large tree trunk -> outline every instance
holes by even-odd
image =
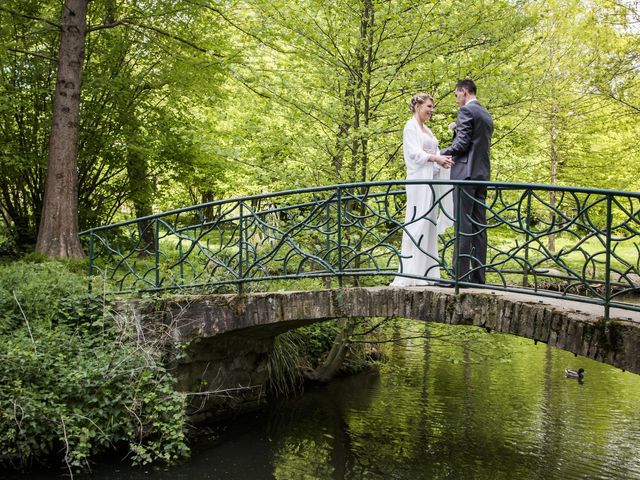
[[[79,239],[78,216],[78,189],[77,156],[80,102],[80,92],[84,59],[87,9],[88,0],[65,0],[63,7],[63,17],[57,79],[54,95],[52,125],[49,147],[47,176],[42,214],[36,247],[36,251],[52,258],[84,258],[84,253]]]

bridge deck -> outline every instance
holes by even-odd
[[[489,293],[498,297],[525,304],[538,304],[550,306],[557,310],[561,310],[569,312],[581,313],[595,319],[604,315],[604,307],[601,305],[586,303],[579,301],[553,297],[540,297],[530,294],[510,292],[499,290],[494,290],[483,288],[465,288],[459,292],[464,293],[486,294]],[[610,308],[610,318],[615,320],[630,321],[634,323],[640,324],[640,312],[636,311],[618,308]],[[453,289],[431,286],[426,287],[410,287],[413,288],[427,288],[451,293]]]

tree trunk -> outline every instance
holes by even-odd
[[[348,351],[350,338],[358,319],[344,319],[339,322],[342,330],[337,334],[331,349],[324,363],[313,370],[310,369],[302,372],[305,377],[309,380],[315,381],[323,383],[330,381],[338,372],[342,366],[344,360]]]
[[[555,186],[557,182],[557,167],[558,163],[557,154],[557,130],[555,124],[555,115],[554,117],[554,123],[551,130],[551,175],[550,182],[552,186]],[[552,189],[549,194],[549,201],[551,208],[551,210],[549,214],[551,227],[551,232],[548,238],[548,248],[550,252],[555,252],[555,233],[553,233],[555,220],[556,196],[556,192]]]
[[[148,170],[148,166],[145,157],[138,152],[135,147],[130,147],[127,156],[127,172],[130,192],[129,197],[133,203],[135,215],[138,218],[146,217],[153,214],[152,203],[153,194],[155,189],[152,181],[149,177]],[[138,232],[141,244],[139,245],[141,255],[149,255],[155,253],[155,237],[154,222],[149,220],[143,220],[138,222]],[[133,132],[129,134],[133,137]]]
[[[373,2],[370,0],[365,0],[362,14],[361,35],[361,41],[364,42],[363,48],[367,55],[362,57],[364,62],[362,65],[361,74],[363,77],[363,108],[362,112],[364,125],[367,132],[370,124],[371,110],[370,104],[371,100],[371,80],[374,58],[373,46],[374,40],[373,36],[374,32],[375,14]],[[368,135],[361,135],[361,149],[360,182],[366,182],[368,173]]]
[[[84,59],[87,9],[88,0],[65,0],[63,7],[63,18],[57,77],[53,105],[52,125],[48,157],[48,168],[42,214],[36,247],[36,251],[52,258],[84,258],[84,253],[79,239],[78,214],[78,183],[77,160],[80,101],[80,92]]]
[[[373,62],[373,43],[374,9],[372,0],[364,0],[360,17],[360,43],[357,55],[357,82],[356,95],[354,99],[354,133],[352,151],[352,181],[366,181],[368,164],[368,135],[367,130],[369,125],[370,115],[371,85],[371,74]],[[356,270],[361,267],[362,256],[357,255],[352,264]],[[364,211],[364,204],[354,206],[354,210],[362,215]],[[359,286],[359,277],[353,277],[354,286]],[[363,123],[365,129],[364,134],[360,127]],[[363,194],[365,190],[360,188],[358,193]],[[360,163],[358,167],[358,159],[360,159]],[[348,236],[348,229],[346,235]]]

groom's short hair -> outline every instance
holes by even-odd
[[[461,89],[466,89],[470,94],[475,95],[477,91],[476,86],[473,80],[466,78],[468,79],[463,79],[458,81],[456,85],[456,90]]]

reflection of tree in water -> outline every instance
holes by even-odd
[[[541,432],[538,455],[539,461],[536,469],[539,476],[538,478],[546,478],[549,474],[549,466],[558,464],[558,454],[561,450],[562,446],[558,440],[561,438],[557,423],[558,417],[558,411],[554,407],[553,390],[552,386],[553,358],[553,354],[552,347],[547,346],[546,351],[544,367],[544,385],[542,397],[540,404],[540,410],[542,414],[540,417],[541,422],[540,427]]]
[[[369,455],[368,462],[373,462],[367,473],[378,472],[373,478],[385,478],[384,472],[402,472],[399,478],[468,478],[471,471],[474,478],[511,478],[511,470],[503,476],[492,467],[497,463],[490,459],[495,455],[497,459],[514,457],[515,452],[503,442],[500,415],[495,415],[496,410],[507,410],[502,402],[494,403],[476,385],[491,382],[492,376],[480,367],[489,359],[505,361],[507,350],[513,351],[513,343],[496,341],[496,337],[487,335],[483,331],[437,325],[421,325],[423,339],[411,348],[394,341],[390,356],[392,377],[383,376],[384,386],[381,397],[390,389],[394,397],[393,405],[388,414],[388,424],[382,425],[380,434],[370,418],[371,436],[376,436],[376,443],[387,446],[374,455]],[[405,330],[395,329],[391,337],[395,340],[412,335]],[[421,358],[416,357],[419,350]]]
[[[380,376],[366,375],[342,379],[325,387],[309,390],[304,396],[290,401],[273,416],[269,430],[277,442],[273,463],[276,478],[417,479],[471,478],[478,479],[532,479],[558,478],[558,473],[567,478],[584,478],[585,472],[614,472],[609,478],[640,478],[639,469],[631,462],[619,462],[623,451],[634,459],[640,450],[614,434],[616,428],[640,442],[640,431],[608,411],[616,405],[620,392],[608,392],[606,387],[590,392],[584,388],[599,371],[611,373],[609,366],[590,363],[587,370],[594,375],[582,386],[564,380],[560,374],[565,366],[573,366],[571,355],[524,339],[472,329],[431,324],[396,322],[389,324],[385,338],[395,341],[384,346],[388,360]],[[575,418],[576,407],[595,404],[601,418]],[[627,397],[640,390],[639,384],[626,392]],[[640,414],[629,411],[627,417],[639,418]],[[628,476],[618,476],[615,472],[630,472]],[[634,403],[627,398],[620,404]]]
[[[367,411],[379,387],[379,374],[373,370],[348,378],[338,379],[327,385],[309,388],[303,395],[276,405],[271,414],[268,429],[270,438],[278,439],[278,444],[274,449],[273,465],[275,479],[311,478],[318,479],[345,478],[351,456],[352,439],[349,431],[348,418],[352,412]]]

